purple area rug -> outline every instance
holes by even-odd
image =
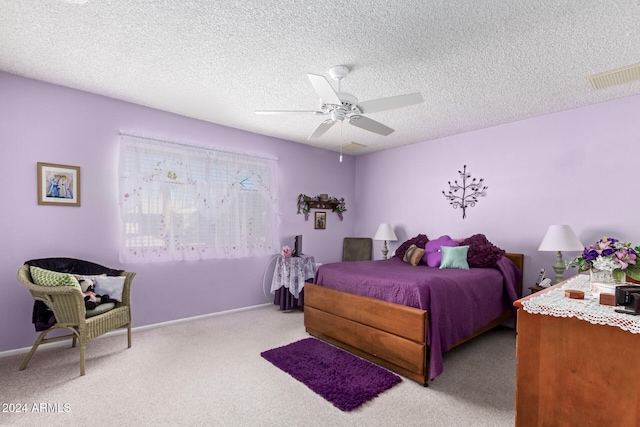
[[[261,353],[262,357],[300,381],[340,409],[344,411],[351,411],[402,381],[400,377],[378,366],[317,339],[307,338],[282,347],[275,348]]]

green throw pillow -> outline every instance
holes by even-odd
[[[469,246],[459,246],[455,247],[441,246],[442,257],[442,261],[439,269],[470,269],[467,261],[467,255]]]
[[[30,273],[34,283],[41,286],[71,286],[80,287],[79,283],[75,277],[68,273],[61,273],[48,270],[33,266],[30,266]]]

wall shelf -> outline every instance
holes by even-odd
[[[310,202],[306,202],[310,209],[330,209],[334,212],[339,203],[338,202],[322,201],[308,201]]]
[[[343,213],[347,211],[345,204],[344,198],[340,198],[330,197],[326,194],[312,198],[304,194],[299,194],[297,205],[298,209],[297,214],[303,213],[305,216],[305,221],[307,220],[311,209],[329,209],[337,214],[342,221],[343,219]]]

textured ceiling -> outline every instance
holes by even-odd
[[[0,70],[10,73],[99,94],[219,124],[338,151],[342,144],[354,142],[368,146],[349,153],[360,154],[414,143],[640,93],[640,81],[595,90],[591,88],[588,76],[640,62],[640,0],[544,0],[530,1],[490,0],[458,1],[430,0],[408,1],[352,0],[347,2],[284,0],[90,0],[82,5],[80,0],[0,0]],[[253,110],[317,110],[318,98],[306,75],[312,73],[328,77],[328,68],[342,63],[352,70],[341,87],[362,101],[421,91],[424,103],[368,116],[396,130],[389,136],[380,136],[343,123],[330,129],[323,137],[312,143],[306,140],[324,116],[258,116]]]

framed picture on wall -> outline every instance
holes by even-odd
[[[38,202],[39,205],[78,206],[80,206],[80,167],[56,164],[37,162]]]
[[[315,212],[315,221],[314,228],[317,229],[326,229],[326,212]]]

